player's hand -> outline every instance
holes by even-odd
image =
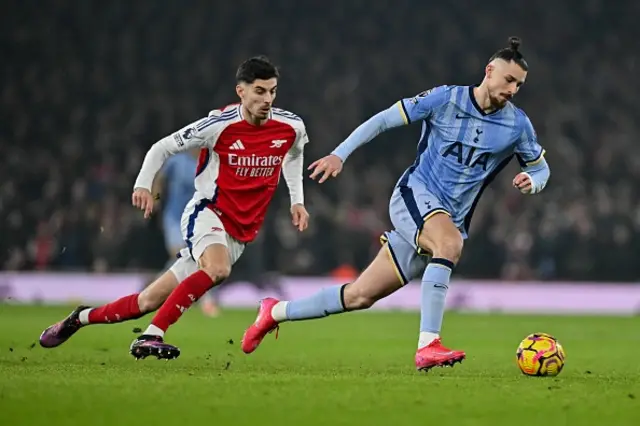
[[[146,189],[142,188],[136,188],[132,195],[132,202],[133,206],[140,209],[144,211],[144,218],[148,219],[153,211],[154,203],[154,198],[150,191]]]
[[[292,222],[295,227],[301,232],[307,229],[309,220],[309,214],[303,204],[294,204],[291,208]]]
[[[516,176],[513,181],[513,186],[518,189],[519,189],[521,193],[525,194],[529,194],[532,190],[532,182],[530,176],[526,173],[522,172],[517,175]]]
[[[336,155],[331,154],[316,161],[309,166],[307,170],[313,170],[312,175],[311,173],[310,178],[315,180],[316,177],[322,174],[319,183],[323,183],[325,181],[330,177],[335,177],[341,172],[343,165],[343,161]]]

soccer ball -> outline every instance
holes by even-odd
[[[546,333],[535,333],[526,337],[520,344],[516,352],[517,365],[524,374],[530,376],[556,376],[562,371],[565,361],[565,353],[563,348],[556,338]]]

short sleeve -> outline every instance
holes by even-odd
[[[405,124],[409,124],[413,122],[420,121],[430,118],[434,111],[439,107],[447,103],[450,96],[450,90],[449,86],[439,86],[421,93],[411,98],[407,98],[400,100],[397,104],[401,111]]]

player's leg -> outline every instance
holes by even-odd
[[[420,329],[416,359],[416,367],[420,370],[427,370],[435,366],[451,366],[467,357],[464,351],[452,350],[442,345],[440,336],[445,308],[446,297],[452,271],[460,257],[463,244],[462,236],[448,215],[444,213],[438,213],[426,219],[417,239],[421,249],[430,252],[433,256],[422,277],[421,292],[421,306]]]
[[[207,292],[203,296],[200,301],[200,307],[203,314],[204,315],[210,318],[217,318],[221,313],[220,305],[219,301],[219,297],[221,285],[216,285]]]
[[[206,247],[199,259],[199,270],[186,278],[173,290],[167,299],[156,313],[147,329],[131,344],[130,351],[136,359],[154,356],[160,359],[172,359],[179,356],[180,350],[174,346],[164,342],[164,335],[170,326],[179,320],[183,313],[209,290],[228,276],[230,270],[229,253],[225,245],[216,243]]]
[[[200,306],[203,314],[208,317],[213,318],[218,318],[221,314],[220,295],[223,287],[238,281],[248,282],[257,287],[259,286],[258,280],[260,273],[263,269],[263,251],[262,247],[264,238],[260,233],[255,240],[250,245],[246,247],[246,251],[243,255],[233,267],[233,270],[228,280],[226,280],[224,285],[218,285],[214,287],[203,296],[200,302]]]
[[[228,237],[218,216],[209,209],[205,209],[196,214],[192,213],[188,215],[188,223],[185,227],[192,257],[198,260],[199,270],[186,278],[175,288],[157,312],[146,331],[133,342],[130,349],[132,355],[137,359],[152,356],[164,359],[176,358],[180,353],[178,348],[164,342],[164,334],[171,325],[178,321],[184,312],[214,286],[220,283],[228,277],[232,265],[241,254],[244,245]]]
[[[401,241],[397,234],[391,233],[392,239],[386,242],[373,261],[354,282],[325,288],[315,294],[305,298],[291,301],[279,301],[273,298],[268,298],[261,301],[256,321],[245,332],[242,342],[242,350],[246,353],[251,353],[256,349],[267,334],[277,328],[279,324],[285,321],[296,321],[320,318],[349,311],[363,310],[369,308],[377,301],[391,294],[399,289],[410,280],[414,272],[417,255],[410,245]]]
[[[451,365],[465,358],[464,352],[451,350],[441,345],[440,334],[445,306],[446,295],[452,270],[459,259],[462,250],[463,240],[460,232],[454,224],[449,214],[436,197],[421,185],[399,187],[394,193],[390,205],[391,218],[398,231],[407,239],[412,238],[414,245],[418,251],[432,256],[422,276],[421,293],[421,316],[418,349],[416,356],[416,365],[418,369],[428,369],[436,366]]]
[[[142,291],[139,296],[138,302],[141,312],[147,313],[156,311],[167,299],[173,290],[177,287],[179,283],[198,270],[197,263],[190,258],[187,250],[183,249],[179,256],[167,271],[149,286]]]
[[[229,276],[231,268],[229,252],[225,244],[215,243],[206,247],[199,258],[199,270],[180,283],[172,293],[154,317],[148,330],[149,334],[163,336],[167,329],[180,318],[183,313],[195,302],[214,286],[220,283]]]
[[[425,221],[422,229],[418,237],[418,244],[422,250],[432,253],[432,258],[424,273],[422,280],[422,290],[421,331],[419,341],[419,347],[426,346],[439,336],[443,319],[446,296],[452,271],[459,259],[462,251],[463,241],[461,234],[452,221],[449,215],[444,213],[437,213]]]
[[[44,330],[40,337],[40,346],[47,348],[57,347],[66,341],[82,327],[92,324],[109,324],[118,323],[139,318],[150,312],[154,311],[163,303],[174,288],[178,285],[180,281],[188,276],[197,269],[196,264],[189,258],[182,257],[176,260],[170,269],[163,274],[141,292],[125,296],[115,301],[99,307],[93,308],[85,306],[78,306],[68,317]]]

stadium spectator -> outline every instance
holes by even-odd
[[[632,259],[640,250],[640,146],[636,143],[640,120],[636,99],[640,86],[636,75],[640,53],[635,46],[640,30],[633,20],[640,12],[638,2],[570,1],[555,3],[552,9],[539,2],[523,6],[490,0],[470,14],[456,2],[403,6],[389,0],[348,2],[328,9],[325,2],[280,0],[260,4],[244,0],[226,3],[198,1],[188,6],[165,0],[150,2],[81,2],[12,0],[2,21],[3,64],[0,83],[0,158],[0,270],[161,270],[166,258],[158,218],[145,222],[129,202],[132,185],[146,149],[155,141],[212,109],[235,101],[228,77],[242,58],[264,52],[283,67],[278,104],[302,114],[312,139],[306,150],[307,163],[329,152],[358,124],[395,101],[400,92],[408,96],[444,83],[468,84],[481,79],[473,73],[511,35],[520,35],[531,69],[528,83],[516,99],[533,120],[553,173],[544,195],[524,199],[511,186],[510,173],[503,174],[477,208],[457,277],[523,279],[636,280],[640,277],[640,264]],[[270,213],[262,245],[265,269],[285,274],[330,274],[348,258],[355,268],[363,267],[376,249],[378,235],[388,227],[387,202],[397,176],[413,161],[418,126],[390,131],[354,155],[339,180],[322,186],[306,181],[307,204],[312,215],[309,233],[297,234],[290,227],[285,187]],[[510,31],[496,33],[495,20]]]

